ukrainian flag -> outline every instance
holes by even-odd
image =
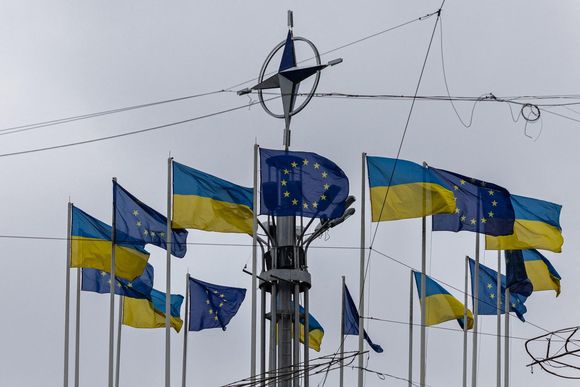
[[[324,334],[324,330],[320,323],[309,313],[309,347],[315,351],[320,352],[321,345]],[[301,305],[299,308],[300,318],[300,335],[299,339],[302,344],[304,341],[304,309]]]
[[[456,209],[453,192],[446,185],[433,171],[410,161],[379,157],[367,156],[367,165],[371,199],[372,217],[372,222],[413,218],[444,213],[454,213]]]
[[[253,234],[253,189],[240,186],[173,161],[173,228],[190,228],[210,231]]]
[[[436,325],[443,322],[456,319],[463,329],[464,305],[450,294],[440,285],[428,276],[426,276],[426,293],[425,297],[426,307],[425,305],[426,315],[425,322],[427,326]],[[413,272],[415,277],[416,285],[419,297],[421,300],[421,272]],[[468,310],[467,315],[468,320],[467,329],[472,329],[474,321],[472,312]]]
[[[514,231],[512,235],[494,237],[490,236],[486,236],[486,250],[513,250],[542,249],[560,253],[563,243],[563,239],[559,219],[562,206],[557,204],[541,200],[515,195],[511,195],[511,200],[515,213]]]
[[[534,291],[539,291],[552,290],[556,291],[556,297],[560,294],[561,289],[560,284],[561,277],[559,274],[549,261],[541,254],[536,250],[531,249],[522,251],[526,270],[528,277],[532,283]]]
[[[111,240],[112,230],[110,226],[91,216],[73,205],[72,210],[71,241],[71,267],[81,268],[91,268],[110,273],[111,263],[112,242]],[[132,280],[140,276],[144,271],[149,258],[149,253],[143,248],[142,244],[126,242],[115,245],[115,275],[121,278]]]
[[[124,297],[123,302],[123,324],[129,326],[136,328],[160,328],[165,327],[166,318],[165,311],[165,293],[152,289],[151,292],[151,300]],[[178,333],[183,325],[183,321],[180,317],[180,310],[183,300],[183,296],[172,294],[170,297],[170,324]]]

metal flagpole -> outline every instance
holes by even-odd
[[[113,370],[114,366],[114,311],[115,297],[114,281],[111,280],[110,287],[110,310],[109,333],[109,358],[108,381],[109,387],[113,387],[114,381],[114,374]],[[112,225],[111,239],[112,241],[111,262],[110,273],[111,279],[115,278],[115,264],[116,220],[116,198],[114,193],[113,198]],[[117,180],[114,176],[113,181],[113,186]]]
[[[80,308],[81,286],[81,268],[77,268],[77,278],[76,301],[76,310],[75,329],[76,327],[75,336],[75,387],[80,387]]]
[[[496,302],[497,308],[497,387],[501,387],[501,250],[498,250],[497,263],[498,263],[497,272],[497,292],[496,296],[497,298]],[[507,273],[507,267],[506,270]]]
[[[366,153],[362,152],[362,159],[361,192],[361,220],[360,243],[360,267],[359,290],[359,319],[358,356],[358,387],[363,387],[363,373],[364,361],[363,357],[364,347],[364,294],[365,268],[365,199],[365,169]]]
[[[420,301],[421,311],[420,348],[420,386],[423,387],[426,383],[426,216],[422,216],[422,240],[421,263],[421,297]],[[423,213],[426,213],[426,196],[424,190],[423,192],[422,199]],[[423,161],[424,172],[427,164]]]
[[[475,259],[474,282],[473,286],[474,298],[473,306],[474,324],[473,329],[472,362],[472,387],[477,387],[477,353],[478,313],[479,289],[479,258],[480,242],[479,233],[476,233],[475,253],[476,259]]]
[[[293,293],[293,304],[294,308],[293,319],[294,323],[293,328],[293,381],[294,387],[299,387],[300,381],[299,372],[300,364],[300,344],[299,340],[300,334],[299,299],[299,287],[298,283],[295,283]],[[295,253],[296,261],[295,259],[296,268],[297,270],[299,261],[298,257],[297,250],[295,247]],[[305,324],[308,319],[308,315],[304,314],[304,318]]]
[[[412,382],[413,372],[412,367],[413,369],[413,286],[414,274],[412,270],[410,272],[410,291],[409,296],[410,294],[409,303],[409,336],[408,359],[408,386],[412,387],[413,383]]]
[[[465,267],[464,290],[464,306],[463,329],[463,382],[462,386],[467,387],[467,349],[468,341],[467,337],[468,325],[468,306],[467,308],[468,300],[468,262],[469,258],[467,255],[465,258]]]
[[[309,318],[305,318],[304,329],[304,343],[303,347],[304,351],[304,366],[307,371],[309,368],[310,332],[309,334],[310,325]],[[304,312],[305,316],[310,316],[309,311],[309,290],[307,286],[304,291]],[[304,372],[304,387],[309,387],[309,372]],[[307,263],[305,260],[305,264],[307,268]],[[306,254],[304,259],[307,259]]]
[[[506,285],[504,305],[505,309],[505,324],[504,333],[505,337],[504,350],[505,350],[504,357],[504,387],[509,387],[509,318],[510,312],[509,314],[510,308],[510,290]]]
[[[167,209],[166,256],[166,286],[165,321],[165,387],[170,387],[170,348],[171,344],[170,339],[170,329],[171,327],[170,320],[171,300],[170,302],[171,292],[171,261],[172,239],[172,229],[171,225],[172,217],[172,165],[173,158],[169,156],[168,161],[167,200]]]
[[[120,371],[121,342],[122,323],[123,317],[123,307],[124,297],[120,295],[119,302],[118,319],[118,323],[117,330],[118,328],[117,341],[117,353],[116,364],[115,385],[117,387],[119,387]]]
[[[420,385],[421,387],[425,386],[426,380],[426,342],[425,338],[426,332],[426,282],[426,217],[422,217],[422,261],[421,268],[422,266],[421,281],[421,300],[420,304],[421,308],[421,318],[420,341],[420,351],[421,355],[420,360]]]
[[[341,295],[341,316],[340,339],[340,366],[339,387],[343,387],[344,379],[344,303],[345,281],[345,277],[343,274],[342,278]]]
[[[67,241],[66,264],[65,289],[65,318],[64,331],[64,371],[63,386],[68,387],[69,369],[69,324],[70,302],[70,277],[71,255],[71,229],[72,207],[72,203],[69,201],[67,208]]]
[[[258,154],[259,148],[258,144],[254,144],[254,153],[253,196],[253,231],[252,254],[252,282],[251,305],[251,335],[250,339],[251,343],[251,368],[250,373],[253,378],[256,374],[256,352],[257,330],[257,226],[257,220],[258,182]]]
[[[189,272],[186,275],[186,285],[185,308],[185,314],[184,329],[183,348],[183,352],[182,375],[182,387],[186,387],[186,380],[187,358],[187,342],[189,326],[189,306],[190,302],[189,279]]]

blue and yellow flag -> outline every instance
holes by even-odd
[[[447,186],[444,181],[429,169],[409,161],[383,157],[367,156],[367,164],[373,222],[414,218],[443,213],[454,213],[456,208],[453,192]]]
[[[557,204],[541,200],[515,195],[511,195],[511,200],[515,213],[515,218],[514,231],[511,235],[495,237],[486,236],[486,249],[491,250],[513,250],[542,249],[560,253],[563,243],[563,239],[559,219],[562,206]]]
[[[225,331],[227,326],[230,321],[238,311],[245,297],[246,289],[217,285],[205,282],[189,277],[190,304],[189,307],[189,331],[199,331],[205,329],[216,328],[220,328]]]
[[[491,235],[509,235],[513,233],[514,227],[514,210],[510,200],[510,193],[504,188],[494,184],[468,177],[456,173],[430,167],[448,186],[452,188],[455,196],[456,206],[455,213],[434,215],[432,221],[432,231],[468,231]]]
[[[154,270],[152,265],[148,264],[142,275],[131,281],[122,278],[116,277],[115,294],[127,297],[143,299],[149,299],[153,285]],[[94,292],[102,294],[110,293],[111,276],[109,273],[96,269],[84,268],[82,271],[82,290]]]
[[[142,202],[117,183],[113,182],[113,203],[116,215],[116,243],[123,243],[125,239],[134,240],[138,240],[145,244],[152,244],[167,250],[167,240],[166,236],[167,228],[167,218]],[[171,250],[171,254],[177,257],[181,258],[185,256],[187,247],[186,241],[188,232],[184,229],[172,229]]]
[[[349,181],[344,172],[332,161],[315,153],[265,149],[261,148],[260,153],[261,199],[260,214],[278,216],[298,216],[333,219],[341,217],[345,210],[345,201],[349,194]]]
[[[310,348],[318,352],[320,352],[322,341],[324,334],[324,330],[322,326],[310,312],[308,316],[309,320],[309,348]],[[304,344],[304,321],[305,323],[304,316],[305,311],[303,307],[299,304],[300,322],[300,334],[299,341]]]
[[[426,314],[425,323],[427,326],[436,325],[447,321],[456,319],[463,330],[464,324],[464,304],[459,301],[448,292],[438,283],[428,276],[426,276],[425,310]],[[422,293],[421,286],[421,273],[413,271],[415,279],[419,300],[421,300]],[[472,312],[467,309],[467,321],[468,319],[467,329],[473,329],[474,320]]]
[[[546,258],[536,250],[531,249],[522,251],[527,274],[533,285],[533,290],[536,291],[555,290],[557,297],[560,293],[561,289],[560,283],[561,277],[559,274],[547,258]]]
[[[352,335],[359,336],[359,314],[354,301],[351,296],[347,286],[345,284],[343,292],[343,303],[342,307],[343,315],[343,327],[344,335]],[[375,352],[379,353],[383,353],[383,348],[378,344],[376,344],[371,340],[363,326],[363,332],[364,338],[368,344]]]
[[[473,303],[476,293],[479,299],[478,306],[478,315],[497,315],[497,297],[498,293],[497,284],[497,272],[494,270],[480,263],[479,268],[479,290],[477,293],[474,289],[475,279],[475,261],[470,258],[469,263],[471,276],[472,298]],[[518,318],[523,322],[525,322],[523,315],[528,311],[524,304],[527,298],[521,295],[510,293],[510,311],[515,312]],[[501,307],[500,314],[505,314],[505,299],[506,279],[505,275],[501,275],[501,288],[499,292],[501,296]]]
[[[82,268],[91,268],[107,272],[111,271],[111,260],[112,244],[111,240],[112,230],[110,226],[91,216],[73,205],[72,210],[71,237],[71,267]],[[143,249],[144,245],[139,241],[128,238],[122,243],[118,243],[115,247],[115,276],[131,280],[141,275],[145,269],[150,254]]]
[[[190,228],[209,231],[253,234],[253,189],[240,186],[173,161],[173,228]]]
[[[165,327],[166,318],[165,311],[165,306],[166,298],[165,293],[152,289],[150,295],[151,299],[123,298],[123,324],[129,326],[136,328],[161,328]],[[173,294],[170,297],[170,324],[178,333],[183,325],[183,321],[180,317],[180,310],[184,296]]]

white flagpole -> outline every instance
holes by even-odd
[[[114,383],[114,318],[115,292],[114,283],[115,281],[111,280],[110,287],[110,309],[109,332],[109,357],[108,380],[109,387],[113,387]],[[116,199],[114,194],[113,200],[112,223],[112,231],[111,238],[112,242],[111,259],[111,264],[110,271],[111,279],[115,278],[115,250],[116,235]],[[113,181],[114,185],[117,180],[114,176]]]
[[[344,379],[344,311],[344,305],[345,299],[344,295],[345,291],[345,277],[343,274],[342,278],[341,289],[341,316],[340,339],[340,366],[339,383],[339,387],[343,387]]]
[[[476,233],[475,253],[476,253],[474,276],[473,293],[474,293],[473,312],[474,317],[472,355],[472,387],[477,387],[477,360],[478,318],[479,289],[479,260],[480,240],[479,233]]]
[[[170,299],[171,295],[171,262],[172,240],[172,229],[171,225],[172,217],[172,165],[173,158],[169,156],[168,161],[167,200],[167,218],[166,249],[166,282],[165,325],[165,387],[170,387],[170,348],[171,344],[170,339],[170,329],[171,303]]]
[[[365,193],[365,169],[366,153],[362,153],[362,164],[361,187],[361,219],[360,242],[360,267],[359,290],[359,319],[358,356],[358,387],[363,387],[363,374],[364,360],[363,356],[364,346],[364,292],[365,270],[365,200],[366,202]]]
[[[505,326],[504,333],[505,337],[504,350],[505,350],[504,357],[504,387],[509,387],[509,320],[510,312],[509,314],[511,304],[510,295],[510,290],[506,285],[504,305],[505,309]]]
[[[121,342],[122,323],[123,317],[123,308],[124,296],[120,296],[119,302],[118,319],[118,324],[117,329],[118,327],[117,340],[117,352],[116,365],[115,386],[119,387],[120,371]],[[116,280],[112,282],[116,282]]]
[[[409,332],[408,363],[408,386],[412,387],[413,369],[413,310],[413,286],[414,274],[412,270],[410,272],[410,281],[409,304]]]
[[[496,299],[497,311],[497,387],[501,387],[501,250],[498,250],[497,263],[497,290],[496,294],[497,300]],[[506,274],[507,272],[507,266],[506,268]]]
[[[422,243],[421,288],[421,300],[420,304],[421,310],[420,345],[420,386],[423,387],[426,385],[426,219],[425,215],[422,219]]]
[[[81,286],[81,268],[77,268],[77,278],[76,301],[76,320],[75,328],[76,326],[75,339],[75,387],[80,387],[80,308]]]
[[[66,265],[65,290],[65,303],[64,346],[64,371],[63,386],[68,387],[69,371],[69,324],[70,302],[70,277],[71,255],[71,228],[72,208],[72,204],[69,200],[67,214],[67,242]]]
[[[467,255],[465,258],[465,267],[464,290],[464,306],[463,329],[463,381],[462,386],[467,387],[467,350],[468,340],[467,336],[468,326],[468,306],[467,308],[468,300],[468,264],[469,258]]]
[[[251,305],[251,334],[250,338],[251,344],[251,367],[250,374],[252,378],[256,376],[256,352],[257,330],[257,226],[257,220],[258,182],[258,159],[259,145],[254,143],[254,151],[253,160],[254,164],[253,177],[253,231],[252,254],[252,282]]]
[[[185,308],[184,332],[183,345],[183,353],[182,376],[182,387],[186,387],[186,381],[187,359],[187,342],[189,326],[189,306],[190,302],[189,283],[189,272],[186,275],[186,285]]]
[[[426,216],[422,216],[422,240],[421,263],[421,296],[420,300],[421,314],[420,341],[420,386],[423,387],[426,385]],[[423,213],[426,213],[426,196],[423,190],[422,201]],[[424,172],[427,164],[423,161]]]

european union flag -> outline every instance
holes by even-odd
[[[114,207],[116,214],[116,240],[121,242],[125,239],[136,239],[146,243],[152,244],[167,250],[166,234],[167,228],[167,218],[155,210],[149,207],[123,188],[123,187],[114,181],[113,186]],[[184,229],[172,229],[171,254],[177,257],[181,258],[185,256],[187,247],[186,242],[188,232]]]
[[[343,325],[344,335],[359,335],[359,314],[355,304],[346,285],[345,285],[344,289],[343,300]],[[378,353],[382,353],[383,349],[380,345],[373,343],[365,329],[364,331],[364,337],[368,344],[374,351]]]
[[[439,214],[433,216],[432,231],[470,231],[494,236],[509,235],[513,233],[515,216],[509,193],[506,189],[497,185],[444,170],[431,168],[453,190],[456,201],[456,209],[455,214]]]
[[[205,282],[189,277],[189,283],[190,301],[189,310],[190,316],[189,327],[189,331],[198,331],[211,328],[221,328],[225,331],[227,325],[239,309],[245,297],[246,289],[222,286]]]
[[[479,268],[479,287],[478,296],[479,300],[478,305],[478,315],[497,315],[497,298],[498,293],[497,286],[497,272],[494,270],[480,263]],[[515,312],[517,316],[521,321],[525,322],[523,315],[528,311],[524,304],[527,298],[521,295],[510,293],[510,311]],[[506,277],[501,275],[501,309],[500,314],[505,314],[505,295]],[[475,299],[474,281],[475,262],[473,259],[469,259],[471,277],[472,295],[472,303]]]
[[[511,293],[516,293],[529,298],[533,291],[533,286],[531,281],[528,277],[525,266],[523,254],[521,250],[505,250],[506,277],[507,285]]]
[[[278,216],[302,216],[314,218],[325,218],[332,219],[341,217],[346,209],[344,203],[349,193],[349,181],[344,172],[333,162],[315,153],[264,149],[260,149],[261,185],[261,203],[260,214]]]
[[[131,281],[122,278],[116,277],[115,294],[122,296],[140,299],[149,299],[153,285],[154,270],[152,265],[148,263],[142,275]],[[82,285],[81,289],[84,291],[90,291],[103,294],[110,293],[110,287],[111,277],[110,273],[95,269],[85,268],[82,271]]]

